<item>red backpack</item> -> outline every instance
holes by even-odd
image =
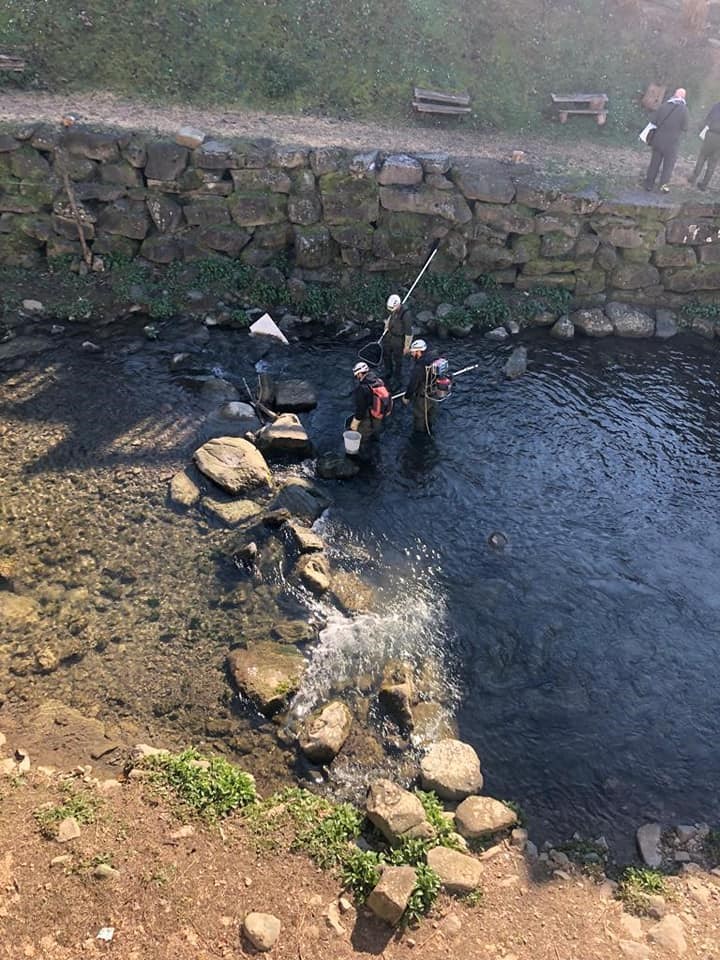
[[[375,379],[369,386],[373,396],[371,409],[370,413],[373,418],[381,420],[390,415],[393,404],[392,398],[388,390],[383,381],[379,379]]]

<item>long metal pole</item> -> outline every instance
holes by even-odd
[[[436,241],[434,248],[414,282],[401,302],[405,304],[431,263],[439,248],[439,241]],[[379,344],[387,333],[387,324],[390,318],[391,314],[388,315],[385,322],[385,327],[378,341]]]
[[[478,368],[481,364],[477,363],[461,369],[455,372],[451,372],[451,377],[453,378]],[[405,395],[405,391],[392,395],[393,400],[401,398]]]

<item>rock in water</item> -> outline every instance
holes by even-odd
[[[295,545],[300,553],[308,553],[321,552],[325,549],[325,544],[321,537],[310,528],[296,521],[289,521],[286,526],[293,538]]]
[[[490,797],[470,796],[460,803],[455,813],[456,830],[467,839],[474,839],[488,836],[501,831],[508,830],[517,823],[517,815],[512,809],[501,802]]]
[[[360,469],[359,465],[354,459],[343,454],[339,454],[328,452],[319,457],[316,464],[316,472],[318,476],[324,479],[350,479],[357,475]]]
[[[656,319],[655,336],[662,339],[667,339],[675,336],[678,332],[678,328],[676,315],[673,311],[666,309],[658,309],[656,312]]]
[[[643,824],[637,831],[636,835],[637,843],[641,856],[645,864],[652,868],[659,868],[662,862],[661,845],[661,826],[657,823]]]
[[[286,510],[290,513],[312,524],[329,505],[330,501],[307,481],[297,479],[289,482],[283,486],[277,495],[271,507],[272,510]]]
[[[415,795],[386,779],[379,779],[371,783],[366,797],[366,810],[369,819],[391,843],[405,837],[412,838],[431,839],[434,835],[434,830],[427,820],[424,808]]]
[[[414,724],[412,710],[415,694],[412,671],[408,664],[398,660],[394,660],[387,663],[383,671],[382,683],[378,695],[379,702],[384,711],[398,722],[405,729],[412,731]]]
[[[407,907],[411,895],[416,883],[416,876],[414,868],[407,866],[387,866],[383,871],[381,879],[369,895],[366,904],[370,910],[387,923],[394,926],[399,923]]]
[[[513,352],[511,356],[504,366],[503,373],[507,379],[515,379],[524,374],[527,368],[527,350],[523,347],[517,347]]]
[[[275,389],[275,409],[281,412],[300,412],[312,410],[317,406],[317,395],[313,386],[306,381],[298,380],[291,380],[277,383]]]
[[[223,437],[208,441],[194,453],[194,460],[200,471],[228,492],[234,495],[257,488],[270,485],[271,475],[267,464],[262,454],[250,443],[244,439],[232,437]]]
[[[173,503],[181,507],[190,508],[199,500],[200,492],[193,480],[188,476],[186,470],[181,470],[171,478],[169,494],[170,499]]]
[[[627,337],[639,338],[652,337],[655,332],[655,322],[649,315],[634,306],[617,302],[611,302],[605,306],[605,313],[612,322],[616,335]]]
[[[330,586],[330,573],[329,564],[324,554],[320,553],[305,553],[300,556],[295,568],[296,572],[300,579],[313,593],[320,595],[326,592]]]
[[[352,716],[347,706],[339,701],[333,701],[328,704],[317,714],[307,719],[299,736],[299,743],[302,750],[309,759],[316,763],[329,763],[338,754],[349,734],[352,723]]]
[[[268,641],[262,641],[247,649],[232,650],[228,657],[228,667],[239,690],[256,704],[265,716],[271,716],[280,711],[299,688],[306,666],[305,659],[294,647]]]
[[[282,453],[292,453],[302,457],[309,455],[313,448],[306,431],[298,417],[292,413],[284,413],[279,416],[275,422],[268,424],[260,430],[256,438],[257,447],[265,454]]]
[[[269,951],[277,941],[281,931],[281,921],[273,915],[259,912],[250,912],[243,921],[243,932],[254,948],[263,952]]]
[[[572,321],[575,329],[590,337],[604,337],[612,334],[614,331],[613,322],[605,315],[603,311],[597,308],[577,311],[572,317]]]
[[[446,739],[432,745],[421,762],[421,778],[423,789],[435,791],[441,798],[449,800],[461,800],[470,795],[476,793],[482,788],[483,782],[478,755],[470,745],[454,739]]]
[[[202,501],[202,507],[213,516],[229,527],[236,527],[248,521],[261,512],[261,508],[252,500],[245,499],[223,502],[206,496]]]
[[[550,330],[550,335],[558,339],[570,340],[574,337],[575,330],[574,325],[568,316],[566,315],[560,317]]]

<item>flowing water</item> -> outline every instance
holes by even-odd
[[[372,462],[352,482],[323,484],[334,503],[322,522],[336,554],[376,583],[384,608],[351,621],[333,612],[311,656],[307,679],[292,708],[296,720],[357,673],[371,672],[390,655],[433,666],[447,706],[455,715],[461,737],[477,746],[489,793],[521,802],[537,835],[564,836],[573,831],[627,838],[642,819],[720,821],[720,681],[719,498],[720,492],[720,353],[702,342],[555,342],[539,333],[526,338],[531,363],[526,376],[509,384],[498,373],[512,347],[472,339],[446,344],[454,368],[479,360],[480,369],[458,380],[453,396],[441,409],[434,438],[410,437],[410,415],[398,409]],[[193,515],[177,515],[165,505],[165,479],[191,456],[205,414],[198,401],[169,377],[166,358],[182,339],[165,334],[157,345],[120,337],[99,357],[85,357],[72,342],[1,380],[3,523],[0,558],[41,605],[39,621],[27,627],[28,650],[48,644],[51,624],[61,622],[82,641],[84,656],[39,676],[15,653],[7,696],[33,703],[53,694],[105,719],[168,735],[220,738],[243,753],[269,754],[273,726],[254,722],[250,746],[223,673],[223,656],[239,629],[242,605],[227,554],[232,535]],[[299,344],[267,358],[273,375],[310,378],[320,389],[320,408],[304,418],[319,449],[338,448],[351,387],[352,346]],[[254,373],[245,334],[214,331],[201,361],[238,375]],[[487,542],[494,530],[508,538],[500,549]],[[274,771],[279,775],[291,760],[282,755]]]

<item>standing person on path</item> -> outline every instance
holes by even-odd
[[[670,189],[669,184],[678,155],[679,146],[683,133],[687,131],[689,115],[686,103],[686,89],[678,88],[670,99],[661,105],[651,119],[657,128],[652,132],[652,153],[645,179],[645,190],[652,191],[660,171],[660,191],[667,194]]]
[[[367,363],[360,361],[353,366],[353,373],[356,383],[353,395],[354,407],[354,413],[349,425],[349,429],[359,432],[361,437],[361,450],[365,449],[370,439],[379,439],[385,417],[389,415],[392,409],[392,401],[389,392],[381,379],[371,372]]]
[[[703,178],[697,184],[698,190],[705,190],[709,184],[720,159],[720,102],[717,102],[710,110],[705,119],[703,126],[707,129],[701,145],[700,152],[694,169],[689,179],[689,183],[694,185],[705,165],[705,171]]]
[[[405,305],[397,294],[393,294],[388,297],[386,305],[390,313],[385,326],[387,341],[385,352],[385,375],[387,380],[394,375],[399,379],[402,375],[402,368],[403,358],[409,351],[412,338],[413,317],[409,308]]]

